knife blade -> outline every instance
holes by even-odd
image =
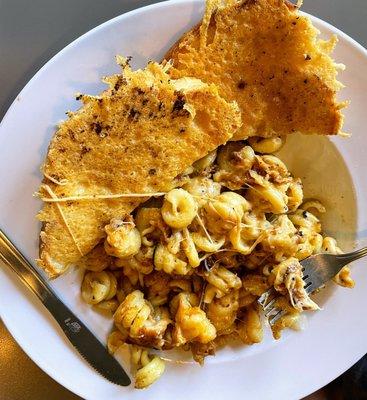
[[[95,370],[112,383],[123,386],[130,386],[131,380],[122,367],[114,357],[109,354],[106,348],[74,313],[61,301],[38,271],[33,267],[16,247],[0,229],[0,259],[15,272],[20,279],[41,301],[57,322],[71,343],[79,353]]]

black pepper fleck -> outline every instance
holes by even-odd
[[[97,122],[97,123],[92,124],[93,126],[94,131],[98,134],[100,134],[102,130],[102,125],[101,127],[100,123]]]
[[[82,157],[82,156],[86,154],[91,151],[91,148],[86,146],[83,146],[81,150],[81,159]]]
[[[74,132],[69,129],[68,131],[69,137],[70,135],[71,140],[75,141],[75,137]]]
[[[117,91],[122,85],[126,85],[127,83],[126,79],[121,76],[119,76],[114,86],[114,90]]]
[[[139,119],[140,113],[141,115],[140,111],[137,110],[133,108],[131,108],[128,115],[129,120],[132,121],[136,122]]]
[[[184,108],[185,102],[183,95],[179,94],[173,105],[172,112],[178,112],[182,110]]]
[[[245,81],[241,80],[240,80],[237,85],[237,88],[241,90],[243,90],[247,85],[247,83]]]

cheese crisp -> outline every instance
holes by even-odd
[[[196,79],[171,80],[165,69],[157,63],[149,63],[145,69],[132,72],[125,59],[120,59],[124,73],[106,78],[109,88],[99,96],[80,96],[84,106],[78,111],[70,114],[69,119],[61,124],[51,142],[43,168],[45,178],[39,192],[46,204],[38,216],[42,223],[39,265],[52,277],[59,275],[95,247],[105,235],[104,227],[113,217],[122,217],[129,213],[152,193],[169,191],[179,183],[179,175],[195,161],[231,138],[240,125],[240,114],[237,106],[222,99],[213,85],[204,84]],[[126,198],[129,193],[135,194]]]
[[[328,42],[318,39],[318,31],[312,25],[310,19],[299,14],[296,6],[285,0],[228,0],[224,1],[208,0],[203,22],[184,35],[167,54],[165,58],[173,61],[174,68],[170,71],[173,77],[192,76],[217,85],[221,94],[226,100],[236,100],[242,112],[242,129],[234,136],[236,140],[252,136],[266,137],[294,133],[332,135],[341,133],[343,116],[340,110],[346,104],[337,102],[336,95],[341,85],[336,79],[338,67],[329,56],[336,42],[335,36]]]

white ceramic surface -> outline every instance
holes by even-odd
[[[353,265],[353,275],[358,283],[353,291],[337,287],[325,291],[320,300],[324,309],[308,318],[307,330],[285,334],[282,340],[275,342],[267,332],[264,343],[250,347],[230,348],[220,351],[216,358],[210,358],[202,369],[195,364],[168,364],[164,377],[146,391],[139,391],[110,384],[91,369],[76,353],[43,307],[17,280],[4,266],[0,270],[0,314],[11,333],[31,358],[52,377],[72,391],[87,399],[183,399],[268,399],[299,399],[333,380],[366,353],[367,319],[363,316],[367,287],[363,260]],[[68,46],[42,68],[17,97],[0,126],[0,226],[14,241],[29,259],[36,259],[39,225],[34,216],[40,208],[40,202],[32,197],[40,182],[39,167],[57,122],[65,117],[65,111],[79,106],[73,99],[76,92],[95,94],[103,88],[99,77],[118,71],[113,59],[116,54],[133,55],[133,67],[141,67],[150,59],[160,60],[164,53],[179,36],[200,19],[203,9],[203,2],[185,0],[161,3],[120,16],[94,29]],[[350,139],[335,138],[331,139],[295,137],[289,140],[281,156],[288,161],[292,171],[304,178],[307,197],[321,197],[329,209],[329,216],[325,218],[326,229],[337,236],[346,249],[351,248],[356,231],[358,245],[366,244],[367,228],[366,202],[367,198],[365,142],[365,105],[367,101],[367,53],[362,47],[344,34],[326,23],[313,18],[315,24],[326,38],[336,32],[341,40],[334,54],[337,61],[347,65],[347,70],[339,75],[346,87],[340,96],[353,100],[346,113],[345,130],[354,134]],[[91,328],[102,341],[110,327],[110,322],[94,312],[80,301],[77,272],[72,271],[52,283],[58,294]]]

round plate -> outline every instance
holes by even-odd
[[[366,351],[367,319],[363,316],[367,283],[363,262],[356,262],[352,267],[357,286],[352,290],[337,288],[325,292],[322,300],[323,310],[312,314],[308,320],[307,329],[300,332],[289,332],[277,343],[267,334],[264,342],[255,346],[229,347],[207,361],[203,369],[194,363],[168,363],[165,375],[145,392],[113,385],[100,376],[81,359],[64,337],[61,331],[37,299],[20,284],[15,276],[3,266],[0,271],[0,313],[7,327],[24,350],[44,371],[70,390],[87,399],[142,399],[147,397],[161,399],[223,399],[229,395],[233,399],[251,398],[262,399],[294,399],[303,397],[328,383],[356,362]],[[187,30],[199,21],[203,11],[203,3],[199,1],[176,1],[156,4],[118,17],[94,29],[68,46],[43,67],[17,97],[0,125],[0,180],[1,184],[0,211],[1,227],[30,260],[37,258],[39,225],[35,216],[41,205],[32,195],[37,189],[41,179],[39,169],[57,122],[65,117],[65,111],[77,109],[79,105],[73,98],[76,92],[95,94],[105,87],[100,82],[100,77],[119,71],[114,59],[116,54],[133,56],[133,67],[142,67],[150,59],[160,60],[170,46]],[[314,23],[326,38],[335,33],[341,39],[334,54],[336,60],[347,65],[347,70],[339,75],[346,87],[342,92],[343,98],[352,100],[351,106],[346,110],[345,130],[353,134],[351,138],[291,138],[287,146],[290,151],[285,155],[294,170],[305,180],[310,195],[321,197],[329,208],[329,217],[325,227],[349,247],[356,231],[359,246],[366,235],[367,222],[366,201],[367,197],[365,144],[365,105],[367,101],[367,82],[364,75],[367,67],[367,55],[365,50],[346,35],[324,22],[312,17]],[[109,320],[100,316],[80,301],[78,274],[72,271],[52,283],[57,293],[97,335],[103,342],[111,324]]]

